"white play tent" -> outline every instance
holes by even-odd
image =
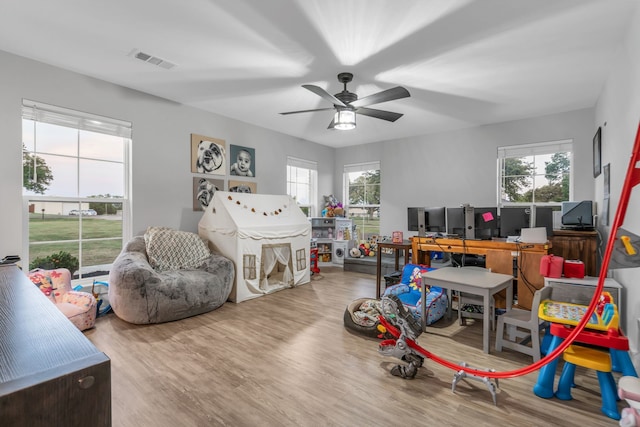
[[[308,283],[310,279],[310,246],[311,224],[293,199],[286,195],[269,195],[216,191],[199,224],[199,235],[208,240],[213,250],[231,259],[236,267],[234,286],[229,299],[236,303],[261,296],[282,289]]]

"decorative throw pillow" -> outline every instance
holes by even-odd
[[[56,303],[54,294],[55,288],[54,290],[53,284],[50,277],[44,274],[37,270],[33,270],[28,275],[29,279],[42,291],[44,295],[54,303]]]
[[[210,251],[206,244],[197,234],[193,233],[175,230],[164,227],[149,227],[144,235],[147,253],[150,264],[155,270],[160,271],[187,269],[196,269],[203,265],[210,256]]]

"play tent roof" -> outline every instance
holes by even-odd
[[[200,229],[231,235],[235,234],[241,238],[264,239],[310,235],[311,226],[308,219],[293,199],[287,195],[267,195],[216,191],[199,224]]]

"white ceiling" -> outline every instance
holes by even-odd
[[[4,0],[0,10],[0,49],[198,108],[333,147],[338,147],[451,130],[589,107],[593,107],[624,38],[637,0],[309,0],[121,0],[99,1],[75,0]],[[408,89],[412,97],[370,106],[405,114],[394,123],[358,115],[358,129],[351,131],[327,130],[333,114],[329,111],[282,116],[279,112],[331,107],[331,103],[300,87],[304,84],[316,84],[334,95],[343,89],[336,76],[345,71],[354,73],[354,80],[347,88],[361,97],[399,85]],[[131,54],[136,49],[177,64],[169,71],[135,59]]]

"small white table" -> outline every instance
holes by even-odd
[[[484,308],[483,313],[483,351],[489,354],[490,324],[490,299],[497,293],[504,289],[507,289],[506,310],[511,310],[511,304],[513,300],[512,275],[493,273],[486,269],[478,267],[445,267],[430,271],[422,274],[421,294],[423,303],[421,310],[421,324],[424,331],[426,327],[426,296],[425,285],[438,286],[448,290],[448,314],[450,319],[451,309],[451,291],[457,291],[482,296]]]

